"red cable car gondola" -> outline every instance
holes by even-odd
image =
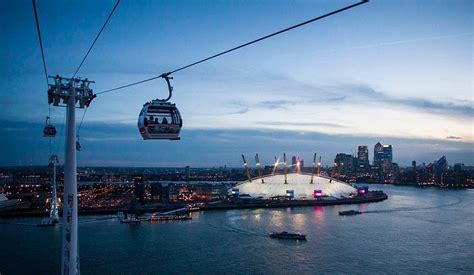
[[[47,116],[45,126],[43,130],[43,136],[46,137],[55,137],[57,132],[55,127],[51,124],[50,123],[50,118],[51,117]]]

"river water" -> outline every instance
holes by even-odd
[[[193,220],[187,221],[132,225],[119,224],[115,219],[97,220],[92,216],[80,217],[79,234],[80,265],[82,274],[193,273],[219,274],[224,273],[417,273],[457,273],[474,274],[474,190],[445,190],[404,186],[370,185],[370,189],[382,190],[390,196],[383,202],[355,205],[270,209],[214,211],[193,213]],[[22,225],[0,224],[0,271],[1,275],[22,273],[37,274],[59,274],[61,228],[42,228]],[[289,231],[307,234],[307,241],[301,242],[270,239],[267,235],[274,231]],[[367,213],[355,216],[339,216],[338,211],[356,209]],[[34,223],[39,219],[24,218],[6,220],[15,223]]]

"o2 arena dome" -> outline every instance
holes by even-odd
[[[357,193],[357,189],[346,183],[325,177],[314,175],[312,185],[311,182],[311,174],[297,173],[290,173],[286,175],[287,177],[287,183],[285,184],[285,174],[270,175],[260,178],[253,178],[252,181],[248,181],[241,182],[229,190],[229,194],[236,195],[248,195],[254,198],[260,197],[264,199],[269,199],[273,197],[283,196],[298,199],[314,200],[320,197],[346,198]],[[263,178],[264,182],[262,184],[262,178]]]

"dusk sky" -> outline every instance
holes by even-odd
[[[356,153],[358,145],[368,145],[371,161],[375,143],[392,144],[394,161],[405,167],[415,160],[428,163],[446,154],[449,164],[460,162],[474,166],[473,53],[473,0],[405,1],[373,0],[368,3],[201,64],[173,75],[174,94],[172,100],[179,108],[184,120],[181,141],[143,141],[136,126],[138,115],[144,103],[152,99],[167,97],[166,85],[162,79],[99,96],[92,103],[80,132],[82,151],[78,153],[78,165],[109,166],[240,166],[240,154],[245,153],[251,159],[257,152],[268,165],[275,155],[301,155],[309,165],[314,151],[322,155],[324,164],[330,164],[336,153]],[[161,74],[270,33],[356,2],[343,0],[337,1],[138,1],[122,0],[78,75],[96,81],[91,87],[97,92]],[[31,1],[0,0],[0,31],[2,39],[0,55],[0,165],[46,165],[49,157],[48,139],[42,137],[42,128],[48,111],[46,86]],[[54,1],[38,0],[37,5],[49,75],[71,77],[116,1]],[[65,108],[52,107],[52,121],[60,132],[52,145],[63,161]],[[78,110],[78,122],[84,110]]]

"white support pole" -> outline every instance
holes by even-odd
[[[59,219],[58,214],[58,210],[57,191],[57,185],[56,172],[57,158],[55,154],[53,157],[52,155],[53,169],[53,177],[51,203],[51,207],[50,218],[52,222],[56,223]]]
[[[71,81],[70,95],[67,100],[67,122],[66,143],[64,181],[63,214],[62,252],[61,273],[64,275],[79,274],[78,257],[78,216],[77,193],[77,183],[76,152],[76,136],[75,113],[75,108],[76,102],[75,95],[74,80]]]

